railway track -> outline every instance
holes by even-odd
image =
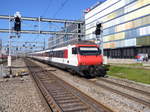
[[[97,81],[95,81],[89,80],[96,85],[108,90],[112,92],[116,93],[125,97],[129,99],[133,99],[132,100],[144,105],[148,106],[149,108],[150,106],[150,101],[147,101],[141,98],[134,96],[130,94],[125,91],[124,92],[120,90],[113,88],[112,85],[119,86],[117,87],[122,87],[124,89],[131,90],[129,91],[137,92],[139,95],[139,93],[148,97],[150,97],[150,93],[145,91],[144,91],[134,88],[121,84],[114,82],[111,81],[103,78],[97,78]],[[101,81],[108,83],[109,83],[110,86],[104,84],[103,85]]]
[[[45,98],[48,104],[53,112],[112,112],[111,110],[99,103],[89,97],[74,87],[65,82],[54,75],[49,71],[45,70],[41,67],[34,63],[29,60],[27,60],[25,61],[29,69],[30,73],[36,82],[38,86]]]
[[[130,90],[141,94],[149,97],[150,99],[150,92],[145,91],[138,89],[128,86],[121,84],[117,83],[113,81],[108,80],[104,78],[98,78],[99,81],[103,81],[110,84],[120,87],[122,87],[122,88]]]

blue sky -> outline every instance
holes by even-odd
[[[81,19],[83,15],[83,11],[87,8],[88,8],[100,1],[105,1],[103,0],[0,0],[0,15],[15,15],[13,14],[17,11],[21,12],[21,15],[25,17],[37,17],[41,16],[45,18],[50,18],[55,19],[53,18],[60,19],[71,19],[76,20]],[[38,38],[37,35],[22,34],[22,38],[15,40],[23,40],[25,41],[30,39],[30,41],[37,40],[38,42]],[[4,28],[8,28],[8,20],[0,20],[0,29]],[[8,34],[6,32],[5,34],[1,33],[0,34],[0,38],[4,40],[2,41],[7,41]],[[34,24],[35,23],[29,22],[26,27],[31,27],[29,26]],[[48,36],[41,35],[40,37],[43,39],[42,37],[46,37],[47,38]]]
[[[82,11],[87,8],[88,8],[93,5],[97,2],[102,0],[1,0],[0,3],[0,14],[3,15],[13,14],[12,15],[17,11],[19,11],[21,12],[23,16],[34,17],[42,16],[44,17],[53,18],[56,13],[58,14],[54,17],[56,18],[65,19],[80,19],[82,14]]]

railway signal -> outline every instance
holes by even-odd
[[[14,14],[14,30],[18,32],[19,31],[21,31],[21,16],[19,12],[16,12],[15,16]]]
[[[102,31],[102,24],[100,23],[96,25],[95,35],[96,33],[96,35],[100,35]]]
[[[101,53],[104,57],[103,50],[103,31],[102,22],[96,24],[96,28],[95,32],[96,38],[97,43],[99,43],[101,51]],[[100,40],[100,42],[97,41]]]

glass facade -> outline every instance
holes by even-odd
[[[132,53],[128,53],[126,54],[134,56],[132,55],[138,53],[136,52],[135,51],[133,54],[134,49],[128,49],[126,48],[133,47],[137,47],[142,46],[140,47],[146,46],[150,46],[150,10],[149,12],[150,6],[150,0],[108,0],[106,1],[95,8],[91,9],[91,11],[85,14],[85,33],[86,37],[85,38],[86,40],[90,39],[91,40],[95,38],[96,38],[94,32],[96,28],[96,24],[98,23],[102,23],[103,29],[103,36],[104,48],[106,52],[107,56],[108,55],[110,54],[107,52],[111,52],[111,49],[127,49],[127,50],[121,52],[117,50],[113,50],[113,55],[114,57],[119,56],[120,53],[125,54],[125,52],[132,52]],[[139,50],[135,50],[140,52],[142,52]]]
[[[106,28],[119,24],[125,22],[130,21],[137,18],[150,14],[149,9],[150,9],[150,5],[143,7],[139,9],[127,14],[120,17],[118,17],[103,24],[103,27]]]
[[[67,45],[75,42],[81,40],[81,38],[84,36],[75,34],[73,35],[68,35],[62,34],[64,35],[59,35],[55,34],[57,35],[53,35],[53,37],[50,37],[48,41],[48,48],[53,48],[65,46]],[[83,24],[77,24],[69,23],[71,24],[67,23],[66,26],[67,27],[63,29],[62,32],[66,31],[67,32],[79,33],[83,33],[84,31],[83,30],[83,26],[84,28]]]
[[[115,33],[120,32],[125,30],[129,30],[135,28],[143,26],[150,24],[150,15],[146,16],[145,16],[138,19],[123,23],[123,24],[118,25],[104,29],[103,33],[104,37],[106,35],[110,35],[111,33]]]

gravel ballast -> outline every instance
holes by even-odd
[[[44,104],[43,100],[41,99],[41,95],[38,90],[35,84],[30,75],[26,75],[21,77],[20,76],[9,78],[0,78],[0,112],[47,112],[47,108]],[[23,70],[27,70],[27,69],[23,60],[22,59],[18,59],[13,62],[12,65],[15,66],[15,70],[13,72],[17,73],[19,71],[25,69]]]
[[[33,81],[30,76],[25,76],[22,78],[18,77],[14,78],[4,79],[0,79],[0,112],[46,112],[46,109],[42,106],[42,102],[35,86],[33,82]]]
[[[150,92],[150,85],[148,84],[141,83],[133,81],[126,79],[124,79],[118,78],[110,76],[106,78],[108,79],[106,80],[108,80],[119,83],[120,84],[126,85],[130,87],[131,87],[145,91]]]
[[[67,72],[65,72],[56,68],[51,67],[41,64],[50,71],[54,69],[57,71],[52,71],[52,73],[53,73],[60,78],[77,88],[83,92],[97,101],[108,107],[114,111],[115,112],[148,112],[150,111],[150,107],[148,107],[142,104],[140,104],[130,99],[126,98],[122,96],[107,90],[90,82],[85,79],[79,78],[81,77],[74,76]],[[36,63],[40,64],[37,62],[36,62]]]

